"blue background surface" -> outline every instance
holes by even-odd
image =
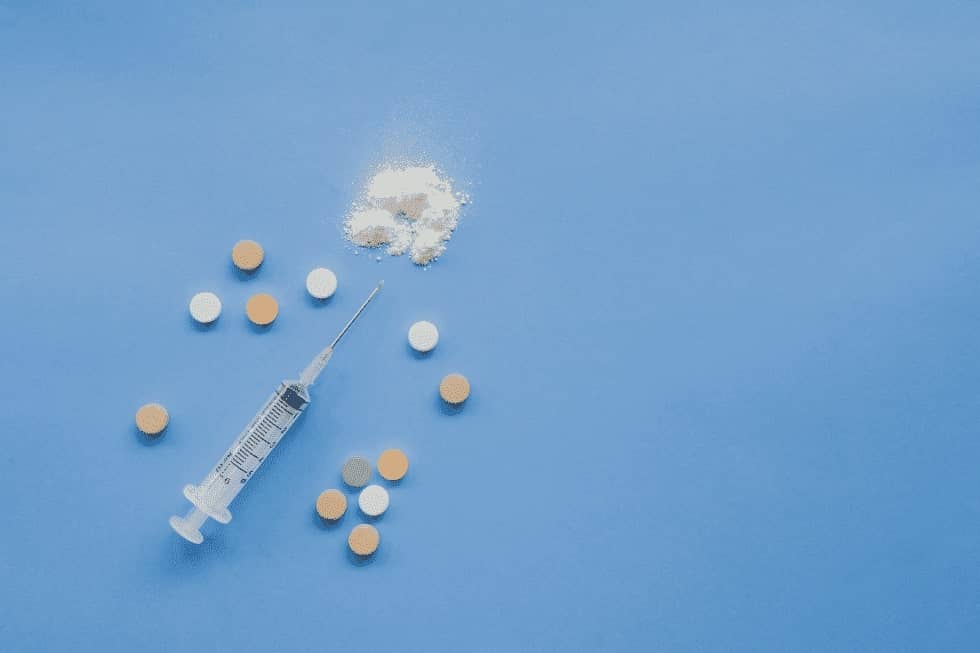
[[[980,362],[980,4],[883,2],[552,4],[366,3],[360,8],[291,4],[1,3],[0,12],[1,415],[0,651],[618,650],[976,650],[980,644],[980,485],[977,480]],[[199,481],[280,379],[293,376],[339,327],[379,277],[387,287],[339,351],[306,416],[235,504],[230,526],[208,523],[205,546],[188,545],[171,533],[166,518],[187,508],[180,487]],[[425,272],[401,257],[377,263],[344,247],[339,220],[373,166],[402,155],[438,162],[473,198],[446,256]],[[373,456],[390,445],[405,448],[413,466],[381,522],[382,548],[371,565],[353,565],[344,548],[353,513],[335,530],[317,525],[312,504],[351,453]],[[166,436],[150,446],[133,431],[133,412],[146,401],[161,401],[173,414]],[[257,277],[242,281],[228,264],[229,249],[240,237],[261,240],[269,256]],[[256,333],[243,320],[245,298],[262,290],[279,296],[282,316],[268,333]],[[444,414],[435,395],[438,380],[452,370],[469,375],[475,394],[459,414]],[[185,303],[202,288],[219,293],[226,310],[213,330],[195,329]],[[406,327],[423,317],[438,323],[443,339],[433,356],[419,361],[405,346]],[[306,297],[302,279],[317,264],[336,270],[341,289],[324,307]]]

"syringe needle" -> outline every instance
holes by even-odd
[[[378,283],[355,313],[330,344],[323,351],[319,353],[303,371],[300,377],[300,381],[303,385],[308,386],[312,385],[321,372],[326,366],[333,352],[334,348],[373,299],[383,286],[384,282],[383,280]]]
[[[306,389],[315,381],[327,364],[335,347],[383,286],[382,280],[373,290],[329,346],[314,358],[302,373],[299,381],[284,380],[212,470],[199,485],[185,485],[184,496],[194,505],[185,517],[172,516],[169,523],[175,531],[190,542],[200,544],[204,539],[199,528],[210,518],[226,525],[233,518],[228,507],[255,472],[310,403],[311,398]]]
[[[363,303],[327,348],[332,350],[346,333],[376,295],[382,288],[385,283],[382,279],[371,292]]]

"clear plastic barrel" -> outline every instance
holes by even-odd
[[[311,401],[305,384],[297,381],[284,381],[249,423],[213,469],[199,485],[186,485],[183,494],[194,506],[185,517],[174,516],[169,519],[174,530],[189,541],[198,544],[204,540],[199,527],[210,517],[225,525],[232,519],[228,507]]]

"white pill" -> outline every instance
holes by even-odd
[[[423,353],[431,351],[437,345],[439,338],[439,333],[437,328],[433,323],[426,321],[420,321],[413,324],[410,328],[408,334],[409,345],[415,350]]]
[[[318,299],[326,299],[330,297],[335,293],[337,286],[337,279],[335,275],[331,270],[324,268],[316,268],[308,274],[306,281],[306,287],[311,296]]]
[[[389,496],[386,490],[382,487],[378,485],[369,485],[361,491],[358,500],[358,504],[361,511],[366,515],[371,517],[375,517],[379,516],[385,512],[389,505]]]
[[[222,309],[222,305],[218,296],[211,292],[201,292],[194,295],[190,301],[189,308],[192,318],[199,323],[206,324],[213,322],[219,317]]]

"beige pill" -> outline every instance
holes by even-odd
[[[335,489],[328,489],[319,495],[316,502],[316,510],[320,517],[326,520],[335,521],[339,519],[345,514],[347,506],[347,501],[345,496],[339,491]]]
[[[169,423],[169,415],[166,409],[162,405],[155,403],[150,403],[144,405],[138,409],[135,418],[137,428],[146,435],[155,436],[163,432]]]
[[[403,478],[406,474],[409,466],[409,462],[407,456],[400,449],[389,449],[381,453],[377,461],[377,468],[381,476],[388,481],[397,481]]]
[[[271,324],[277,317],[279,310],[278,303],[275,298],[268,294],[264,293],[260,293],[252,296],[248,301],[246,307],[246,312],[249,320],[255,324],[261,326],[265,326]]]
[[[367,524],[361,524],[353,528],[349,536],[348,541],[350,549],[356,554],[362,556],[368,556],[372,554],[377,550],[380,540],[380,536],[376,528]]]
[[[234,245],[232,252],[232,259],[235,266],[244,271],[254,271],[261,265],[264,259],[264,250],[260,244],[251,240],[241,240]]]
[[[470,393],[470,385],[467,379],[462,374],[454,373],[444,377],[439,387],[440,396],[448,403],[453,404],[460,404],[466,400]]]

